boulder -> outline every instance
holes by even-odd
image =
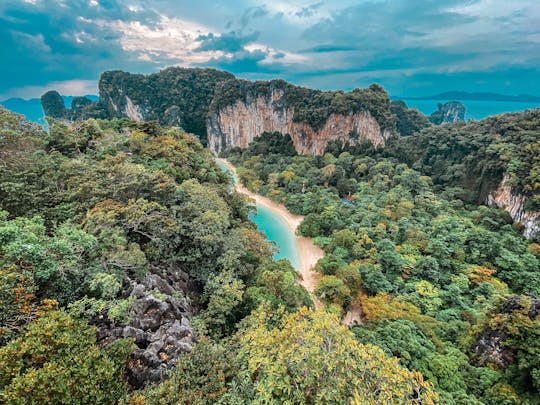
[[[179,355],[190,351],[196,341],[196,335],[190,323],[191,309],[186,299],[182,298],[185,284],[182,280],[182,272],[157,271],[147,275],[142,281],[126,280],[121,293],[122,298],[134,300],[129,313],[130,322],[126,325],[118,325],[103,314],[95,318],[94,322],[98,328],[97,335],[99,343],[104,345],[121,338],[133,338],[136,348],[128,360],[127,373],[128,381],[133,388],[141,388],[148,384],[160,382],[164,377],[166,371],[175,365]]]

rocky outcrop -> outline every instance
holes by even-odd
[[[453,123],[465,120],[466,108],[463,104],[457,101],[450,101],[444,104],[438,103],[438,110],[433,113],[429,118],[431,122],[438,125],[445,123]]]
[[[499,308],[498,312],[492,317],[501,321],[495,321],[478,335],[472,348],[476,358],[476,363],[481,366],[491,365],[500,368],[504,368],[515,361],[516,357],[516,352],[512,345],[508,343],[509,339],[515,338],[516,329],[512,330],[505,320],[507,317],[517,313],[525,313],[533,322],[540,313],[540,299],[530,298],[525,300],[519,296],[513,296],[505,301]]]
[[[278,132],[290,135],[299,153],[321,154],[329,142],[336,141],[353,145],[367,141],[376,146],[384,146],[386,141],[396,130],[396,115],[391,110],[388,95],[382,87],[376,84],[363,89],[355,89],[349,92],[339,91],[323,91],[296,86],[281,80],[254,82],[238,79],[228,72],[211,69],[172,67],[151,75],[133,74],[121,71],[107,71],[101,75],[99,83],[99,100],[95,102],[82,102],[68,114],[57,93],[44,94],[44,106],[61,118],[72,119],[101,118],[129,118],[135,121],[158,120],[162,125],[180,126],[187,131],[196,135],[216,153],[234,146],[246,147],[253,138],[265,132]]]
[[[179,107],[175,105],[166,109],[163,116],[163,122],[166,124],[164,125],[181,127],[183,126],[182,116],[182,113]]]
[[[125,105],[122,112],[126,116],[132,120],[137,121],[141,121],[144,119],[143,110],[140,106],[134,104],[130,98],[128,95],[124,96]]]
[[[227,72],[212,69],[171,67],[150,75],[134,74],[121,71],[107,71],[100,76],[99,87],[100,101],[106,108],[110,117],[127,117],[136,121],[147,120],[156,120],[165,125],[181,126],[188,132],[198,135],[204,143],[206,136],[206,119],[216,86],[225,81],[234,79],[233,75]]]
[[[196,339],[195,332],[190,324],[191,311],[186,299],[180,298],[185,287],[182,275],[178,273],[170,272],[166,274],[148,274],[142,281],[126,280],[122,292],[122,298],[133,301],[128,314],[130,321],[126,324],[121,325],[111,321],[104,313],[95,318],[93,322],[98,328],[98,342],[104,345],[114,340],[124,338],[133,338],[136,348],[128,360],[127,375],[130,385],[135,388],[139,388],[151,383],[159,382],[163,379],[166,371],[176,364],[179,354],[190,351]]]
[[[521,194],[513,192],[508,175],[504,175],[503,179],[496,190],[490,193],[487,198],[487,204],[491,206],[496,206],[505,209],[516,223],[521,223],[524,228],[523,232],[525,237],[530,238],[536,233],[540,231],[540,212],[524,210],[527,199],[527,197]]]
[[[376,119],[366,110],[344,114],[333,113],[328,116],[322,126],[315,128],[307,122],[295,122],[294,117],[294,108],[288,105],[285,99],[284,90],[273,90],[268,98],[267,94],[254,97],[247,96],[245,100],[238,100],[233,104],[219,109],[211,114],[207,121],[207,138],[209,147],[215,154],[234,147],[245,148],[255,138],[266,132],[279,132],[283,134],[289,134],[298,153],[303,154],[322,154],[329,142],[336,141],[353,145],[365,141],[369,141],[375,146],[384,146],[385,142],[392,134],[390,130],[382,129]]]

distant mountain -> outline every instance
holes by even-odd
[[[491,101],[514,102],[540,102],[540,97],[524,94],[513,96],[486,92],[472,93],[461,91],[449,91],[434,95],[419,97],[407,97],[407,99],[414,100],[462,100]]]
[[[44,114],[42,107],[40,98],[34,98],[26,100],[21,98],[10,98],[0,102],[1,105],[12,111],[23,115],[30,121],[43,124]],[[61,96],[66,106],[70,106],[72,101],[75,96]],[[86,95],[86,97],[93,101],[97,101],[98,97],[94,95]]]

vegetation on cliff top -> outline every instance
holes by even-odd
[[[196,134],[205,144],[207,134],[206,127],[208,117],[223,108],[234,104],[238,101],[246,102],[261,97],[269,99],[274,91],[284,92],[284,97],[275,104],[276,108],[289,108],[294,109],[293,121],[298,122],[306,122],[315,129],[321,128],[331,114],[348,114],[367,110],[377,121],[382,129],[393,131],[398,130],[403,136],[428,125],[423,115],[415,110],[409,110],[404,103],[391,106],[387,92],[380,86],[375,84],[363,89],[357,88],[349,92],[339,91],[323,91],[297,86],[282,80],[262,81],[250,81],[238,79],[228,72],[211,69],[197,69],[172,67],[151,75],[133,74],[121,71],[108,71],[103,73],[99,81],[100,97],[98,103],[80,97],[73,100],[71,107],[66,109],[59,94],[55,91],[46,92],[42,97],[42,104],[46,115],[56,118],[72,120],[92,118],[117,118],[126,117],[127,96],[146,120],[156,120],[165,125],[180,126],[188,132]]]
[[[289,108],[294,110],[293,121],[298,122],[304,122],[310,125],[316,130],[322,127],[331,114],[348,114],[360,111],[368,111],[378,122],[382,129],[395,130],[396,126],[396,118],[390,109],[390,103],[388,95],[381,86],[374,84],[364,89],[355,89],[349,92],[339,91],[324,91],[296,86],[282,80],[262,81],[251,81],[235,79],[221,83],[218,87],[210,108],[210,113],[216,112],[239,101],[244,103],[263,97],[270,101],[274,92],[283,92],[284,97],[279,101],[274,100],[276,108]]]
[[[45,93],[41,96],[41,103],[45,116],[72,121],[75,120],[87,118],[99,118],[104,119],[108,117],[106,106],[100,101],[94,102],[86,97],[74,97],[71,102],[70,108],[66,108],[64,101],[60,94],[56,91],[52,90]]]
[[[438,102],[438,107],[437,111],[433,112],[429,118],[431,122],[437,125],[450,122],[454,122],[465,121],[465,117],[466,109],[464,105],[460,102],[456,101],[450,101],[443,104]]]
[[[390,140],[383,153],[406,163],[415,169],[431,177],[435,185],[441,188],[461,187],[456,192],[466,201],[474,203],[484,203],[489,192],[496,188],[502,179],[504,173],[509,176],[510,184],[514,190],[528,197],[528,209],[540,210],[540,145],[540,108],[520,113],[507,114],[487,118],[481,121],[474,121],[449,125],[431,126],[415,133],[413,137],[405,137]]]
[[[119,71],[111,71],[103,73],[99,81],[100,98],[107,106],[109,114],[113,117],[121,117],[123,112],[113,110],[113,104],[119,107],[125,105],[124,96],[128,96],[134,104],[140,106],[145,112],[145,120],[157,120],[164,124],[182,126],[187,132],[195,134],[204,141],[206,137],[206,120],[216,87],[221,82],[235,78],[230,73],[213,69],[191,69],[174,67],[165,69],[158,73],[147,75],[135,74]],[[173,117],[165,113],[172,107],[177,107],[178,117]]]

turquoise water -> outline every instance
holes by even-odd
[[[298,245],[295,236],[290,230],[287,224],[283,218],[268,208],[256,203],[256,212],[248,216],[257,226],[260,231],[264,233],[267,239],[275,243],[278,250],[273,257],[276,259],[288,259],[295,269],[300,270],[300,257]],[[231,174],[236,185],[238,180],[231,170],[225,166],[222,162],[216,161],[219,167],[227,173]]]
[[[283,219],[268,208],[257,204],[256,207],[256,213],[251,215],[250,218],[266,236],[268,240],[273,241],[277,246],[279,250],[274,256],[275,259],[279,259],[283,258],[289,260],[295,269],[300,269],[300,260],[298,247],[295,236],[290,230],[287,224]]]
[[[475,120],[479,120],[494,115],[510,112],[516,112],[534,108],[540,108],[540,103],[518,102],[483,101],[482,101],[464,100],[460,102],[466,106],[466,120],[474,119]],[[421,112],[428,116],[438,109],[438,103],[444,103],[452,100],[416,100],[404,99],[410,109],[411,108],[415,107]]]

